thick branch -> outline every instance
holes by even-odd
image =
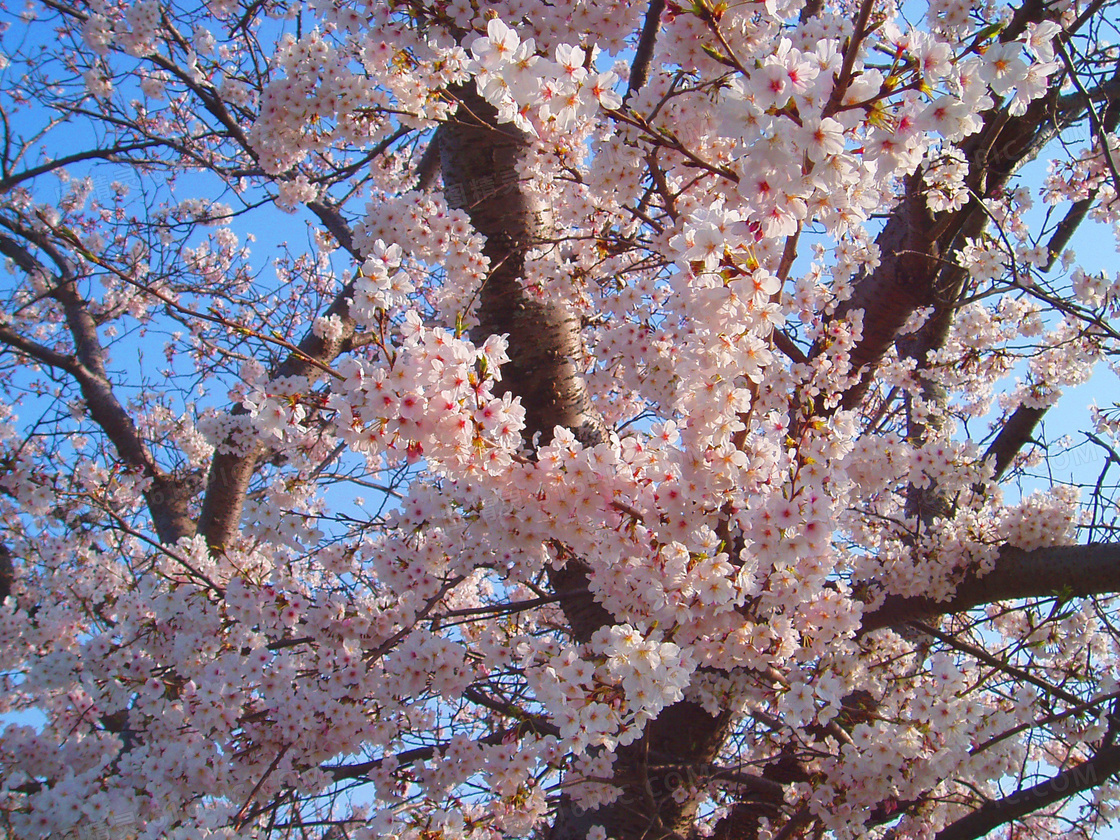
[[[197,530],[212,548],[220,549],[231,543],[238,532],[247,491],[258,463],[266,451],[265,444],[258,442],[247,450],[219,451],[212,461]],[[355,323],[349,312],[349,302],[353,295],[354,280],[341,290],[325,313],[326,317],[338,315],[344,328],[339,337],[324,338],[309,330],[296,349],[271,373],[272,377],[314,377],[343,350],[354,333]],[[326,218],[331,218],[329,206],[323,205],[321,209]],[[244,409],[239,405],[232,410],[235,415],[244,415]]]
[[[267,448],[259,442],[247,451],[218,452],[212,462],[197,530],[212,548],[220,548],[230,543],[238,532],[247,491],[258,464]],[[342,333],[339,337],[323,338],[310,329],[295,350],[271,373],[271,377],[317,377],[331,361],[348,348],[356,326],[348,308],[355,288],[353,280],[340,291],[324,314],[327,318],[336,314],[342,323]],[[307,205],[342,248],[359,260],[362,256],[355,246],[351,227],[334,204],[327,200],[314,200]],[[232,410],[235,415],[244,414],[244,409],[239,405]]]
[[[842,316],[856,310],[863,310],[863,338],[851,351],[853,368],[863,370],[863,380],[845,396],[845,407],[852,407],[861,401],[874,370],[895,339],[899,329],[916,309],[934,304],[934,282],[939,268],[940,246],[931,234],[934,227],[933,219],[927,207],[920,172],[908,177],[905,195],[896,208],[876,241],[882,254],[880,266],[855,284],[853,295],[838,314]]]
[[[77,376],[82,369],[80,365],[74,357],[55,351],[17,333],[9,327],[0,325],[0,342],[10,347],[28,357],[47,366],[59,369]]]
[[[74,356],[66,356],[20,336],[8,327],[0,327],[0,341],[41,362],[67,372],[77,382],[91,419],[101,428],[123,461],[153,481],[145,493],[145,499],[161,542],[172,543],[191,534],[193,529],[187,514],[190,490],[187,483],[164,472],[153,457],[131,417],[116,396],[104,364],[104,351],[97,333],[97,326],[77,288],[73,267],[62,255],[52,249],[52,257],[64,272],[51,294],[61,305],[75,348]],[[47,278],[51,277],[45,266],[22,245],[8,236],[0,234],[0,252],[8,256],[25,271]]]
[[[4,602],[11,593],[14,581],[14,567],[11,559],[11,555],[10,551],[5,544],[0,543],[0,605],[4,605]]]
[[[415,189],[420,192],[428,192],[432,190],[440,173],[440,149],[441,145],[440,136],[440,128],[437,128],[430,139],[428,144],[421,156],[416,168],[417,183]]]
[[[1088,214],[1100,194],[1100,188],[1093,188],[1087,197],[1075,202],[1056,228],[1047,245],[1048,261],[1042,270],[1049,272],[1066,247],[1075,232]],[[1105,86],[1095,89],[1096,97],[1092,91],[1085,98],[1084,108],[1089,114],[1093,113],[1092,98],[1103,97],[1108,103],[1101,118],[1103,134],[1098,134],[1097,141],[1102,149],[1107,149],[1106,134],[1115,132],[1120,123],[1120,90],[1116,90],[1118,79],[1114,76]]]
[[[856,280],[853,295],[838,312],[838,316],[863,309],[863,337],[851,352],[854,368],[863,370],[860,382],[845,395],[843,406],[850,408],[860,403],[878,364],[894,342],[900,328],[917,308],[950,302],[961,278],[952,257],[967,235],[975,235],[987,221],[982,199],[997,193],[1023,164],[1034,158],[1057,132],[1078,120],[1090,102],[1083,96],[1075,101],[1059,96],[1060,80],[1055,82],[1049,94],[1031,103],[1023,115],[1012,117],[1004,110],[986,112],[984,127],[959,145],[970,165],[967,185],[974,198],[963,208],[934,218],[927,208],[920,171],[909,177],[903,197],[876,239],[881,255],[880,267]]]
[[[419,747],[382,758],[354,764],[323,765],[319,768],[337,781],[352,779],[367,779],[370,773],[378,769],[390,758],[401,767],[432,759],[436,754],[446,748],[447,744]],[[511,739],[519,739],[533,733],[542,732],[550,735],[558,731],[544,720],[535,716],[531,716],[511,727],[500,729],[478,739],[477,743],[481,745],[495,745],[504,743]]]
[[[1091,758],[1029,788],[1018,791],[1001,799],[987,802],[978,809],[944,828],[936,835],[935,840],[977,840],[1002,825],[1030,814],[1038,810],[1063,801],[1076,794],[1101,785],[1111,776],[1120,772],[1120,744],[1103,748]]]
[[[985,452],[984,461],[993,460],[994,477],[997,481],[1003,476],[1015,457],[1025,444],[1032,440],[1033,432],[1048,409],[1019,405],[1004,423],[996,437]]]
[[[664,0],[651,0],[648,8],[639,40],[631,67],[627,93],[624,99],[624,103],[643,88],[646,83],[660,26],[660,20],[665,4]]]
[[[570,307],[558,302],[544,301],[526,291],[521,281],[527,251],[547,236],[551,226],[551,211],[541,198],[519,187],[519,164],[530,152],[528,137],[511,125],[498,125],[496,111],[472,90],[457,90],[462,103],[455,119],[439,131],[444,188],[450,205],[467,210],[474,228],[486,238],[485,252],[492,267],[481,291],[476,334],[480,341],[493,334],[507,335],[510,362],[503,366],[501,387],[521,397],[526,413],[525,437],[530,443],[538,432],[547,443],[558,425],[572,430],[586,446],[606,440],[606,431],[590,403],[579,366],[583,354],[579,317]]]
[[[22,182],[73,164],[91,160],[103,160],[113,163],[135,163],[125,157],[125,153],[169,145],[169,143],[159,140],[151,140],[118,146],[110,149],[95,149],[60,157],[12,174],[0,179],[0,194],[6,193]]]
[[[566,799],[562,802],[548,840],[585,840],[588,831],[595,825],[604,826],[608,836],[626,840],[663,840],[688,836],[696,815],[699,802],[691,795],[679,802],[673,795],[680,787],[690,785],[703,789],[703,776],[726,739],[733,718],[728,711],[713,717],[696,703],[681,701],[665,709],[648,725],[641,739],[616,751],[614,783],[622,788],[623,793],[615,803],[589,812],[574,806]],[[745,777],[741,788],[755,795],[780,796],[781,785],[770,778]]]
[[[497,124],[495,111],[472,91],[462,91],[458,117],[440,130],[444,188],[450,204],[466,209],[476,230],[486,237],[485,251],[493,268],[480,294],[478,338],[500,333],[508,336],[510,362],[503,367],[502,386],[522,398],[526,413],[526,439],[530,444],[538,434],[548,441],[557,425],[572,430],[586,446],[606,440],[606,430],[590,403],[579,367],[582,350],[579,319],[560,302],[543,301],[525,290],[522,281],[526,251],[551,233],[550,210],[536,194],[519,188],[519,162],[530,153],[530,140],[511,126]],[[618,749],[614,777],[625,793],[617,802],[593,812],[582,811],[565,796],[549,836],[553,840],[584,840],[591,825],[601,824],[618,840],[653,839],[686,833],[697,810],[695,796],[678,803],[673,797],[675,771],[650,767],[649,754],[670,756],[675,767],[710,763],[727,735],[730,715],[711,716],[695,703],[680,702],[666,709],[648,726],[642,740]],[[573,556],[563,568],[550,571],[550,582],[576,640],[587,641],[598,627],[613,623],[612,615],[589,596],[586,565]]]
[[[324,199],[308,202],[307,206],[318,218],[343,249],[350,253],[358,262],[363,259],[362,255],[355,246],[353,240],[353,232],[349,224],[337,209],[336,205]]]
[[[997,601],[1057,596],[1063,598],[1120,593],[1120,543],[1048,547],[1027,551],[1011,547],[1002,548],[993,571],[981,577],[971,574],[960,582],[953,597],[946,601],[923,598],[887,597],[884,603],[863,617],[862,632],[900,625],[910,621],[962,612]]]

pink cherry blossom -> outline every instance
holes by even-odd
[[[34,1],[0,24],[0,86],[5,128],[0,183],[0,248],[6,261],[0,327],[0,537],[0,822],[11,837],[341,837],[422,840],[870,837],[1094,836],[1116,815],[1117,614],[1116,474],[1120,411],[1112,403],[1120,282],[1085,234],[1111,242],[1120,217],[1107,33],[1116,13],[1106,6],[934,0],[922,9],[863,3],[397,2],[59,4]],[[1090,383],[1096,401],[1081,425],[1065,408]]]

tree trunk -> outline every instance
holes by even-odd
[[[521,281],[527,249],[552,233],[550,211],[539,197],[521,188],[520,166],[529,153],[529,138],[510,125],[497,123],[495,110],[472,91],[462,90],[459,114],[439,131],[444,190],[450,204],[467,211],[476,230],[486,237],[485,251],[492,267],[481,291],[476,338],[480,341],[495,333],[508,336],[510,362],[503,366],[501,387],[521,398],[526,413],[525,444],[550,441],[557,425],[571,430],[584,445],[591,446],[607,441],[607,430],[591,405],[578,365],[583,357],[579,318],[561,302],[543,301],[524,289]],[[615,803],[593,812],[582,812],[565,796],[551,834],[552,840],[583,840],[590,826],[603,825],[616,840],[653,840],[687,833],[696,813],[695,795],[678,804],[671,794],[696,775],[693,767],[711,762],[726,736],[731,716],[712,716],[695,704],[682,701],[664,710],[636,743],[620,749],[615,763],[616,779],[623,792]],[[589,593],[585,566],[574,558],[562,569],[550,571],[551,588],[558,593],[573,639],[587,643],[596,629],[613,623],[613,618]]]

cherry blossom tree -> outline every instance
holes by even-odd
[[[450,0],[211,0],[195,3],[36,0],[6,17],[0,44],[0,249],[5,261],[0,347],[0,626],[5,724],[0,737],[0,824],[8,837],[262,837],[582,840],[1091,837],[1120,813],[1120,544],[1116,538],[1120,411],[1106,399],[1117,367],[1120,281],[1079,262],[1069,243],[1081,227],[1111,244],[1118,220],[1120,81],[1113,0],[906,3],[860,0],[545,2]],[[1086,429],[1066,428],[1049,410],[1095,372],[1103,395]],[[1086,487],[1045,467],[1072,440],[1097,458]]]

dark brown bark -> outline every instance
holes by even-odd
[[[845,395],[843,406],[847,409],[859,404],[865,394],[877,366],[895,340],[899,330],[914,311],[935,303],[935,284],[941,257],[940,243],[932,234],[934,227],[933,218],[926,206],[920,176],[915,174],[908,179],[906,192],[876,240],[881,256],[880,264],[873,274],[865,276],[855,283],[852,298],[838,311],[838,318],[858,310],[863,310],[862,338],[851,352],[852,367],[862,371],[860,382]]]
[[[642,89],[647,81],[654,50],[659,32],[661,19],[665,6],[664,0],[651,0],[644,21],[643,26],[632,64],[628,84],[628,89],[623,102],[627,101]]]
[[[578,314],[559,302],[543,301],[523,288],[521,281],[527,251],[551,233],[549,209],[539,197],[520,188],[519,165],[529,152],[527,138],[510,124],[498,125],[494,109],[473,91],[456,91],[462,103],[455,118],[439,132],[444,189],[450,205],[467,210],[475,229],[486,238],[485,252],[490,261],[490,272],[481,290],[476,336],[480,341],[493,334],[508,336],[510,362],[503,367],[501,387],[520,396],[526,412],[526,441],[549,442],[557,425],[569,429],[587,446],[606,440],[606,431],[591,405],[579,368],[583,355]]]
[[[698,805],[695,796],[689,795],[679,802],[672,795],[682,787],[703,785],[705,778],[703,769],[712,762],[727,736],[731,721],[729,712],[713,717],[693,702],[682,701],[667,708],[649,724],[639,740],[616,751],[614,783],[623,791],[614,803],[592,811],[577,809],[565,796],[549,835],[549,840],[584,840],[592,826],[601,825],[609,836],[621,840],[657,840],[688,837],[695,819]],[[746,777],[745,782],[765,786],[765,781]]]
[[[1061,128],[1082,118],[1089,101],[1059,96],[1060,86],[1055,84],[1049,94],[1031,103],[1024,114],[1010,117],[1004,109],[987,112],[983,129],[958,144],[970,165],[966,184],[974,197],[960,210],[933,215],[926,206],[925,188],[919,172],[907,178],[905,192],[875,241],[880,250],[880,266],[856,279],[852,297],[838,310],[837,318],[863,309],[863,335],[851,353],[853,368],[862,371],[859,382],[844,395],[843,406],[850,409],[861,403],[878,365],[896,339],[900,328],[918,307],[934,307],[933,323],[926,328],[940,332],[940,339],[925,340],[926,350],[939,347],[952,320],[954,305],[967,277],[955,264],[955,254],[964,244],[965,237],[976,237],[989,221],[980,199],[997,195],[1021,166],[1033,159]],[[1040,6],[1032,1],[1020,9],[1007,32],[1022,30],[1027,20],[1040,20],[1045,17]]]
[[[948,825],[935,836],[935,840],[978,840],[1000,826],[1065,800],[1076,794],[1101,785],[1120,771],[1120,746],[1113,745],[1100,750],[1093,757],[1035,785],[996,800],[990,800],[966,816]]]
[[[486,237],[485,251],[492,267],[480,294],[478,340],[497,333],[508,336],[510,362],[503,367],[501,386],[521,398],[526,411],[525,442],[550,440],[557,425],[571,430],[586,446],[605,441],[607,431],[591,405],[578,366],[583,351],[577,315],[559,302],[542,301],[524,289],[521,281],[526,251],[551,232],[548,208],[533,194],[520,188],[518,166],[530,149],[528,139],[510,125],[497,125],[495,111],[472,91],[459,91],[462,104],[455,119],[440,129],[442,174],[449,203],[466,209],[475,228]],[[709,764],[726,737],[730,717],[725,714],[714,717],[693,703],[680,702],[664,710],[637,742],[619,749],[615,764],[616,782],[624,791],[615,803],[593,812],[582,812],[564,797],[550,835],[551,840],[584,840],[591,825],[603,825],[618,840],[654,840],[687,834],[695,815],[696,804],[692,796],[678,804],[671,795],[692,767]],[[585,564],[572,557],[563,568],[549,574],[574,639],[585,643],[599,627],[613,623],[613,617],[590,597]]]
[[[967,281],[967,273],[955,264],[955,255],[967,238],[979,236],[989,221],[979,198],[998,194],[1018,168],[1036,156],[1061,128],[1079,119],[1089,104],[1060,96],[1057,84],[1048,96],[1032,104],[1024,115],[1014,118],[1001,111],[987,113],[983,130],[959,145],[970,163],[968,185],[974,198],[958,212],[932,215],[926,205],[924,187],[918,174],[909,177],[904,193],[876,241],[880,249],[880,266],[856,280],[852,298],[840,309],[839,316],[863,309],[863,335],[851,355],[854,368],[861,372],[858,383],[844,395],[842,407],[854,408],[862,401],[879,363],[893,345],[901,356],[915,359],[921,398],[942,406],[946,398],[928,366],[928,354],[943,347]],[[1043,597],[1060,588],[1063,596],[1109,591],[1120,583],[1120,551],[1103,546],[1026,552],[1005,547],[995,571],[986,577],[963,580],[951,601],[892,598],[864,618],[863,633],[887,625],[904,632],[912,629],[907,620],[949,614],[1004,598]],[[739,802],[715,829],[721,840],[752,840],[758,835],[760,818],[774,819],[782,803],[759,800]],[[1040,419],[1042,411],[1025,409],[1017,411],[988,454],[996,459],[996,473],[1001,475]],[[952,513],[952,503],[935,487],[909,490],[906,513],[926,524]],[[1045,6],[1033,0],[1020,8],[1002,37],[1013,38],[1031,21],[1045,18]],[[898,341],[898,329],[920,307],[933,307],[932,315],[917,333]],[[929,430],[922,424],[911,424],[908,435],[917,443]],[[763,775],[770,779],[778,765],[765,767]],[[783,753],[779,761],[792,762],[795,756]]]
[[[496,125],[493,110],[473,93],[464,91],[457,119],[440,129],[441,168],[449,202],[467,210],[476,229],[486,237],[492,272],[480,294],[478,339],[496,333],[508,335],[511,361],[503,370],[503,386],[521,398],[527,414],[526,442],[549,439],[556,425],[571,429],[586,445],[602,441],[604,433],[587,399],[577,364],[581,356],[578,321],[558,303],[540,301],[520,285],[526,250],[551,235],[548,208],[519,186],[518,164],[528,152],[528,139],[509,125]],[[845,405],[857,405],[882,357],[895,342],[900,327],[918,307],[934,306],[934,317],[902,352],[920,358],[943,345],[967,275],[950,262],[966,236],[976,236],[987,222],[978,201],[936,219],[927,210],[921,180],[915,175],[879,237],[882,266],[856,283],[854,296],[840,313],[864,309],[864,336],[853,352],[853,363],[864,371],[860,385],[846,396]],[[617,750],[615,781],[624,791],[614,804],[584,814],[563,798],[549,840],[583,840],[591,826],[600,825],[619,840],[688,836],[696,810],[690,798],[679,804],[670,796],[682,769],[700,767],[715,757],[730,728],[727,716],[712,717],[691,703],[681,702],[663,711],[637,743]],[[908,619],[965,609],[991,599],[1046,594],[1022,591],[1021,581],[1068,580],[1074,559],[1039,551],[1026,556],[1008,548],[991,577],[965,581],[955,598],[943,604],[917,599],[891,599],[867,617],[866,630],[902,623]],[[1041,135],[1050,133],[1056,100],[1050,96],[1017,119],[993,111],[980,135],[963,145],[972,165],[971,188],[984,197],[1002,188],[1018,165],[1041,148]],[[781,786],[788,782],[792,756],[783,755],[756,780],[767,792],[749,791],[716,830],[723,840],[747,840],[757,834],[759,818],[782,818]],[[569,593],[561,602],[573,639],[583,642],[612,619],[587,591],[585,566],[573,557],[564,569],[552,573],[553,591]],[[1047,567],[1047,578],[1013,572],[1016,562]],[[1091,558],[1074,580],[1088,580],[1100,560],[1090,548]]]
[[[998,481],[1004,474],[1019,451],[1031,440],[1035,429],[1048,409],[1021,405],[1004,421],[996,437],[986,451],[984,458],[993,462],[994,472],[993,478]]]
[[[5,544],[0,543],[0,605],[3,605],[4,601],[12,592],[14,581],[14,566],[11,559],[11,555],[10,551]]]
[[[997,601],[1030,598],[1060,597],[1064,599],[1110,593],[1120,591],[1120,544],[1109,544],[1057,546],[1026,551],[1008,546],[1001,550],[993,570],[982,577],[971,573],[959,582],[953,597],[945,601],[923,598],[887,597],[883,604],[863,616],[862,632],[901,625],[909,621],[962,612]]]
[[[258,466],[268,451],[263,443],[255,442],[246,450],[217,452],[212,460],[197,531],[213,549],[219,550],[230,543],[239,531],[242,512],[249,485]],[[269,375],[273,377],[317,377],[324,366],[339,355],[353,336],[355,324],[349,313],[349,301],[353,294],[353,280],[339,292],[324,316],[338,315],[344,328],[340,338],[326,339],[309,330],[297,348]],[[312,208],[344,248],[354,253],[351,235],[348,226],[331,206],[318,203]],[[244,415],[245,411],[240,405],[233,409],[234,415]]]

